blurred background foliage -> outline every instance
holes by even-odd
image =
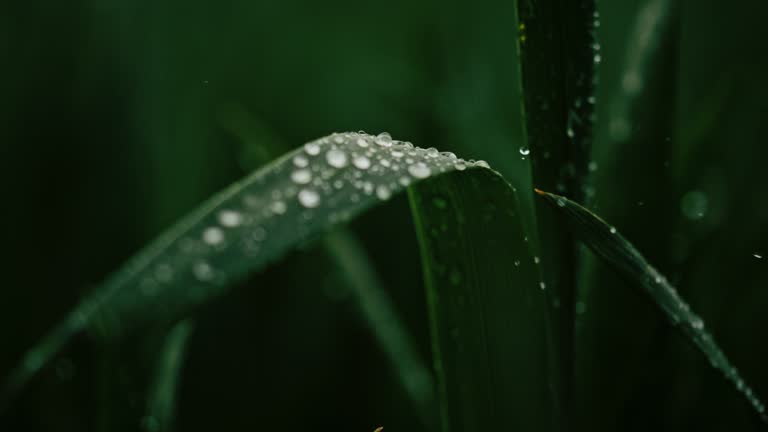
[[[522,128],[514,1],[472,3],[433,1],[354,2],[349,0],[223,1],[10,1],[0,4],[0,171],[5,193],[1,224],[6,245],[0,306],[0,372],[9,370],[25,351],[93,286],[164,228],[215,191],[290,148],[337,130],[389,131],[394,137],[488,161],[520,190],[531,190],[528,162],[520,154]],[[682,290],[759,395],[768,397],[768,349],[762,334],[768,324],[768,202],[765,198],[768,124],[768,59],[764,49],[768,4],[746,0],[724,3],[714,0],[678,1],[629,114],[628,132],[617,135],[610,121],[620,99],[632,27],[648,1],[628,2],[599,0],[601,55],[591,208],[614,224]],[[393,372],[367,328],[329,256],[311,244],[199,313],[180,373],[177,430],[307,430],[368,431],[381,424],[393,431],[416,430],[420,424]],[[651,304],[600,264],[592,262],[582,276],[582,295],[577,304],[577,430],[749,430],[749,412],[735,393],[680,336],[674,334]],[[33,382],[0,423],[1,430],[153,430],[144,418],[145,388],[163,332],[154,328],[114,345],[78,340]],[[404,197],[351,223],[426,359],[430,353],[418,248]],[[530,193],[520,195],[530,207]]]

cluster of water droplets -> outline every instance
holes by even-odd
[[[211,294],[210,285],[224,287],[228,279],[253,268],[243,262],[243,256],[265,263],[331,224],[344,221],[376,201],[387,200],[396,192],[420,180],[450,171],[461,171],[473,166],[488,167],[484,161],[464,160],[449,152],[440,152],[434,148],[421,149],[408,142],[395,140],[386,132],[375,136],[362,132],[338,133],[308,143],[300,149],[281,159],[215,198],[193,223],[169,245],[176,253],[163,253],[161,262],[152,262],[140,272],[139,286],[145,296],[163,296],[162,285],[171,283],[178,278],[190,278],[189,296],[199,302]]]

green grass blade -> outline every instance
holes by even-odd
[[[582,206],[561,196],[537,190],[535,191],[563,216],[572,232],[576,235],[598,256],[607,262],[625,278],[642,288],[676,328],[701,351],[713,367],[719,370],[727,380],[731,382],[764,422],[768,425],[768,415],[763,404],[745,382],[706,329],[703,321],[678,294],[676,289],[654,267],[650,265],[637,249],[610,225]]]
[[[537,259],[531,254],[529,243],[521,229],[520,210],[513,189],[500,177],[489,171],[480,171],[474,176],[450,176],[412,190],[411,197],[424,266],[442,422],[444,431],[484,431],[507,430],[534,431],[560,430],[555,417],[553,394],[549,386],[548,341],[545,284],[539,281]]]
[[[165,432],[173,430],[178,386],[188,342],[195,325],[191,320],[183,320],[174,326],[168,333],[158,357],[154,372],[155,376],[149,389],[145,416],[142,422],[146,431]]]
[[[599,22],[595,1],[517,0],[519,34],[518,39],[527,147],[520,152],[531,157],[533,184],[544,189],[555,190],[580,202],[586,198],[595,103],[596,64],[600,62],[599,45],[596,41],[595,32]],[[535,208],[544,277],[550,289],[551,304],[563,306],[551,312],[555,321],[555,336],[561,393],[562,415],[569,419],[571,415],[574,354],[574,311],[578,262],[577,251],[572,237],[557,222],[555,213],[538,203]]]
[[[347,230],[342,228],[331,233],[324,239],[323,244],[342,273],[361,312],[376,339],[398,375],[406,393],[414,405],[424,424],[432,430],[435,426],[434,415],[436,409],[434,397],[434,384],[431,372],[416,348],[416,343],[404,325],[384,287],[378,278],[369,260],[366,252],[356,237]]]
[[[475,199],[481,207],[467,207],[455,216],[458,221],[478,220],[478,214],[495,216],[488,208],[497,205],[500,213],[513,211],[511,188],[483,162],[470,163],[434,149],[424,150],[392,139],[384,134],[377,137],[353,133],[334,135],[311,142],[279,159],[215,196],[144,249],[86,299],[56,328],[25,356],[19,368],[11,374],[7,394],[16,391],[76,333],[86,329],[97,336],[113,339],[131,330],[172,322],[225,293],[234,282],[280,258],[300,244],[384,201],[407,186],[434,177],[427,185],[456,185],[455,196]],[[531,371],[543,370],[545,363],[539,354],[545,338],[527,337],[525,346],[531,350],[518,353],[518,363],[527,360]],[[498,222],[487,226],[502,229],[501,233],[516,232],[518,240],[524,237],[516,215],[505,213]],[[524,413],[546,413],[548,402],[539,396],[525,399],[515,407]],[[529,273],[510,272],[505,280],[508,284],[516,280],[521,290],[538,287],[538,280]],[[538,321],[527,322],[516,330],[518,334],[541,334],[542,315],[538,315]],[[497,302],[494,316],[504,313],[513,313],[518,306],[510,302]],[[481,362],[469,370],[485,371],[493,353],[474,358]],[[510,412],[501,395],[488,394],[499,411]],[[468,272],[466,276],[490,285],[496,280]],[[451,180],[455,175],[473,183],[472,191]],[[537,383],[542,394],[549,394],[544,380]],[[477,339],[479,334],[466,333],[462,338]],[[503,340],[497,334],[494,343],[498,346]],[[452,232],[446,232],[445,241],[451,241]],[[540,374],[532,373],[525,376],[540,378]],[[461,223],[454,229],[466,229]]]

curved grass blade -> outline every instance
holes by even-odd
[[[513,189],[500,177],[489,171],[481,171],[473,176],[446,176],[439,181],[431,181],[409,192],[421,247],[431,325],[434,358],[443,431],[487,431],[510,430],[533,431],[561,430],[554,410],[555,402],[550,383],[546,284],[539,279],[538,259],[531,254],[529,242],[520,228],[520,209]]]
[[[148,393],[149,397],[147,401],[146,414],[142,422],[145,429],[149,431],[164,432],[173,430],[177,393],[177,389],[188,342],[195,325],[192,320],[183,320],[174,326],[168,333],[158,357],[154,372],[155,376]]]
[[[405,326],[371,262],[368,254],[355,234],[349,228],[341,226],[336,228],[322,239],[320,246],[328,255],[342,276],[341,282],[345,284],[376,340],[392,365],[407,396],[416,408],[416,412],[424,426],[433,431],[437,425],[433,378],[425,361],[421,358],[412,335]],[[249,171],[259,168],[289,149],[273,130],[238,105],[222,106],[219,117],[223,126],[240,142],[243,165]]]
[[[691,310],[689,306],[679,295],[674,287],[652,266],[646,260],[637,249],[611,226],[587,209],[564,197],[536,189],[536,193],[540,195],[564,217],[572,232],[577,236],[598,256],[607,262],[623,276],[643,289],[677,329],[702,352],[712,366],[720,371],[727,380],[731,382],[764,422],[768,425],[768,415],[764,406],[715,342],[712,336],[705,328],[703,320]]]
[[[473,189],[460,188],[453,193],[469,202],[485,205],[500,198],[499,209],[507,211],[514,209],[508,185],[483,162],[470,163],[434,149],[425,150],[391,139],[387,133],[377,137],[346,132],[317,140],[288,154],[215,196],[143,250],[72,311],[66,319],[26,355],[18,369],[11,373],[6,395],[16,391],[76,333],[86,330],[98,337],[112,338],[148,325],[162,325],[176,320],[224,293],[236,281],[278,259],[297,246],[405,189],[409,185],[434,177],[429,184],[442,184],[455,176],[472,180]],[[529,337],[530,350],[517,354],[518,363],[526,363],[530,370],[545,372],[539,347],[545,340]],[[548,406],[540,397],[523,399],[517,407],[524,413],[546,413]],[[506,227],[523,237],[519,221],[514,215],[506,213],[493,227]],[[493,353],[475,356],[474,369],[486,370]],[[517,334],[540,333],[539,320],[517,328]],[[470,220],[479,209],[468,206],[465,214],[456,214],[457,221]],[[470,274],[468,268],[467,279],[493,285],[493,281],[482,274]],[[521,287],[536,286],[537,281],[524,278],[528,273],[518,275]],[[497,398],[504,394],[487,394],[496,407],[508,406]],[[510,332],[496,336],[495,345],[509,337]],[[478,338],[478,334],[468,332],[463,336],[470,340]],[[509,302],[507,314],[518,306]],[[516,279],[509,273],[507,283]],[[454,253],[461,254],[465,249],[455,249]],[[506,195],[496,195],[505,188]]]

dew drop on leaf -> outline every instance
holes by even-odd
[[[243,220],[243,215],[237,211],[229,210],[221,210],[218,215],[218,219],[220,224],[225,227],[236,227],[242,224]]]
[[[202,238],[205,243],[209,245],[216,245],[222,243],[224,239],[224,232],[220,228],[216,227],[208,227],[203,232]]]
[[[320,195],[316,191],[309,189],[302,189],[298,194],[298,199],[301,205],[307,208],[313,208],[317,207],[320,203]]]
[[[346,153],[338,149],[330,149],[326,154],[326,160],[330,166],[337,168],[342,168],[347,165],[347,157]]]
[[[377,145],[384,147],[391,147],[393,143],[392,144],[392,139],[390,134],[386,132],[382,132],[376,137],[375,141]]]
[[[429,177],[431,173],[431,169],[427,165],[422,162],[418,162],[408,167],[408,171],[414,178],[421,179]]]
[[[312,181],[312,176],[311,172],[307,169],[301,169],[291,172],[291,179],[294,183],[299,184],[307,184]]]
[[[371,163],[369,158],[363,155],[359,155],[354,157],[352,162],[355,167],[362,170],[366,170],[370,167]]]

